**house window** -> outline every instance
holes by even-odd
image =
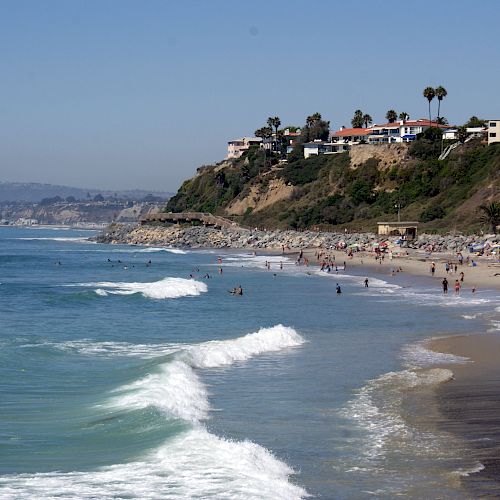
[[[496,138],[496,133],[490,133],[489,136],[495,138]]]
[[[496,122],[490,122],[489,127],[496,127]]]

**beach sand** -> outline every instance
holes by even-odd
[[[404,273],[431,278],[430,268],[432,262],[436,262],[436,271],[433,279],[436,280],[436,287],[440,287],[441,280],[446,276],[450,284],[450,290],[455,279],[460,279],[460,272],[464,272],[463,293],[470,293],[474,286],[477,290],[487,288],[495,288],[500,289],[500,264],[496,263],[491,259],[478,257],[471,255],[478,266],[458,265],[457,273],[446,274],[444,265],[446,261],[457,262],[456,255],[443,253],[435,253],[429,256],[423,253],[413,250],[409,250],[409,256],[394,257],[391,261],[387,254],[381,264],[376,261],[373,253],[365,252],[355,252],[352,258],[348,258],[346,253],[342,251],[328,251],[328,255],[334,255],[339,267],[345,262],[348,269],[352,267],[361,271],[365,267],[367,272],[373,270],[381,274],[391,275],[391,270],[401,267]],[[304,253],[309,259],[312,264],[317,264],[315,254],[319,249],[307,249]]]
[[[466,442],[479,466],[475,472],[462,478],[462,485],[471,492],[472,497],[500,498],[500,333],[485,333],[467,336],[458,336],[432,340],[428,345],[434,351],[448,353],[469,358],[470,362],[447,367],[454,372],[454,380],[439,386],[436,390],[438,406],[443,418],[438,422],[441,428],[458,436]]]

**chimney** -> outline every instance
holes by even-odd
[[[340,128],[340,131],[343,131],[345,128],[346,127],[342,125]]]

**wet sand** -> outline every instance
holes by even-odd
[[[436,390],[438,406],[443,418],[438,421],[438,425],[443,429],[456,435],[465,441],[473,457],[485,467],[462,478],[462,484],[470,493],[473,498],[500,498],[500,334],[487,333],[475,335],[450,337],[432,340],[429,345],[432,350],[470,358],[470,363],[448,366],[454,373],[454,380],[439,386]]]

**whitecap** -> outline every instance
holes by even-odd
[[[146,298],[157,299],[169,299],[190,296],[197,296],[202,293],[207,292],[208,288],[206,284],[195,280],[179,278],[168,277],[155,282],[108,282],[82,283],[69,286],[96,287],[95,293],[101,296],[114,295],[131,295],[139,293]]]

